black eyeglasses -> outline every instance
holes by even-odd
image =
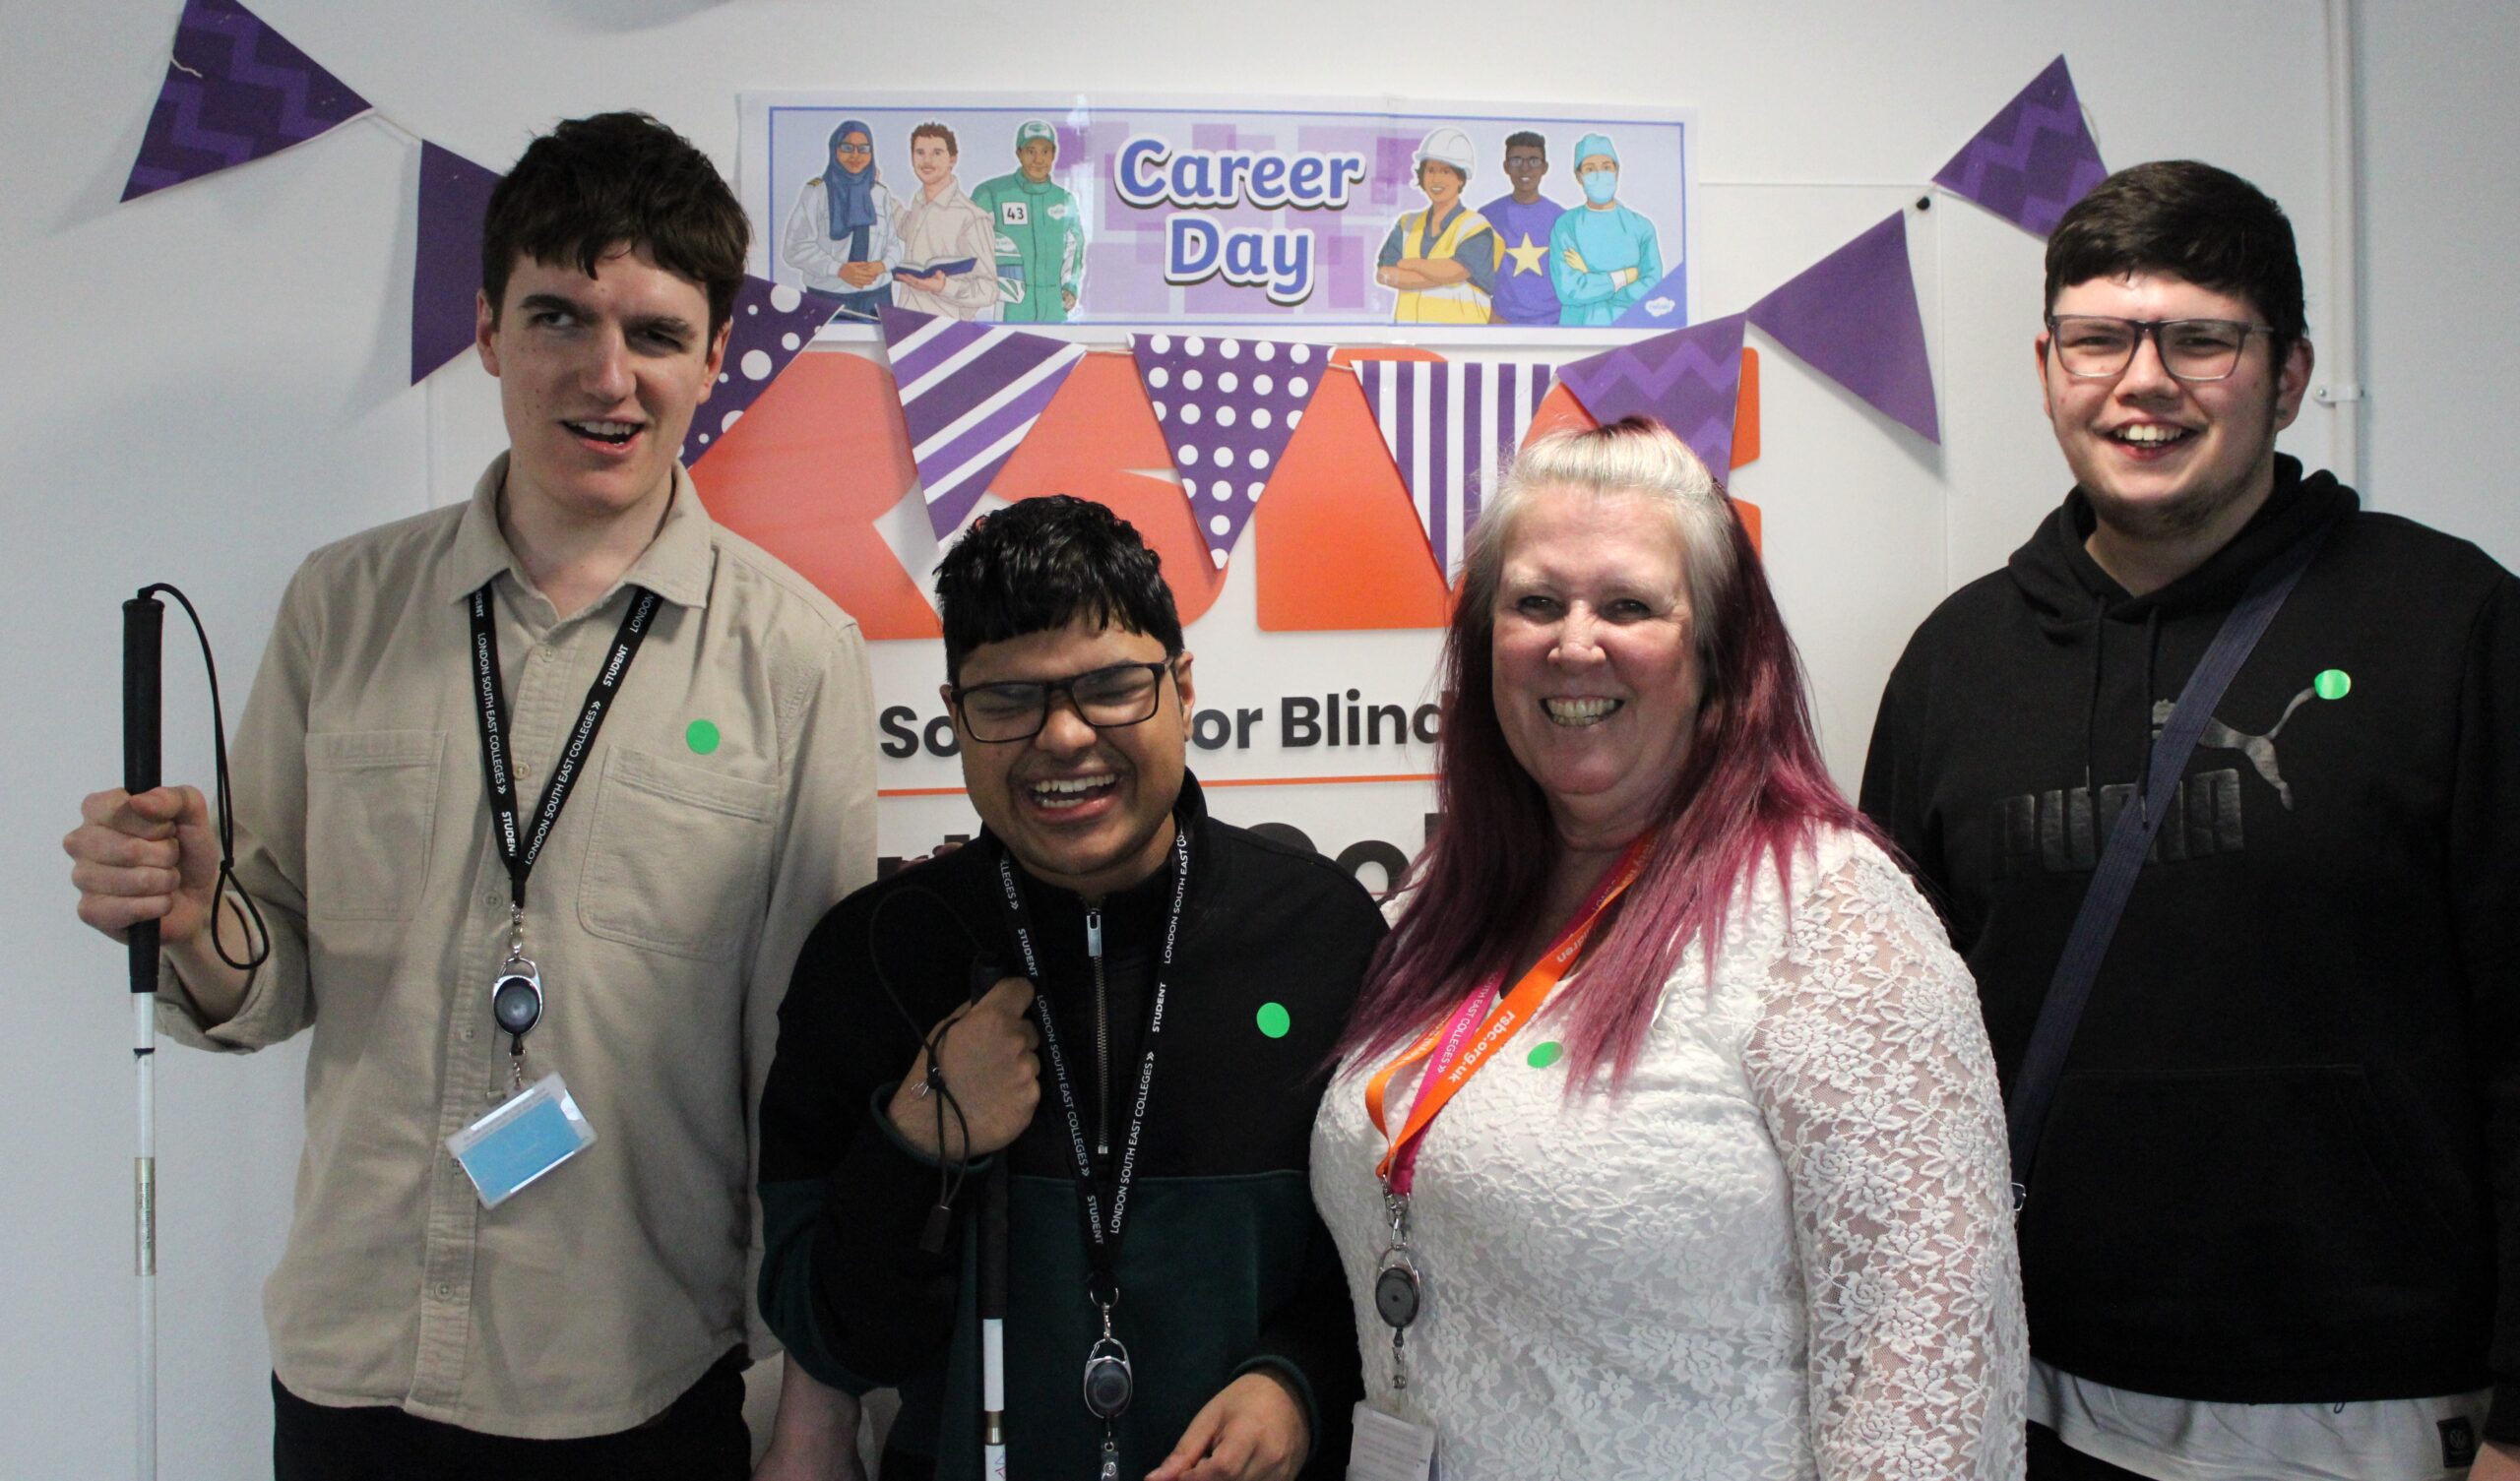
[[[2050,315],[2046,318],[2058,362],[2070,376],[2088,379],[2112,378],[2124,372],[2146,336],[2151,336],[2167,373],[2183,382],[2214,382],[2233,375],[2249,334],[2274,334],[2273,327],[2220,319],[2132,320],[2106,316]]]
[[[1125,727],[1151,719],[1159,708],[1163,677],[1177,661],[1172,656],[1162,661],[1116,664],[1054,681],[1006,681],[951,687],[948,697],[967,733],[976,741],[991,743],[1021,741],[1037,735],[1046,723],[1052,695],[1066,693],[1079,717],[1096,729]]]

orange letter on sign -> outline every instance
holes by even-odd
[[[889,369],[852,353],[809,351],[796,356],[707,456],[693,477],[713,518],[777,556],[855,618],[867,639],[939,638],[942,631],[923,593],[874,528],[874,523],[903,499],[916,476]]]
[[[1255,512],[1245,543],[1256,578],[1257,624],[1265,631],[1315,631],[1442,627],[1450,598],[1407,491],[1352,370],[1324,374]]]

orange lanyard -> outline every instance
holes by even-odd
[[[1477,1007],[1488,1001],[1501,984],[1501,974],[1480,988],[1464,1006],[1369,1080],[1365,1107],[1375,1129],[1386,1136],[1387,1147],[1375,1170],[1391,1192],[1406,1197],[1411,1189],[1419,1140],[1434,1118],[1506,1041],[1530,1021],[1546,996],[1578,959],[1590,934],[1607,907],[1637,877],[1654,836],[1649,833],[1636,839],[1606,874],[1582,911],[1533,968],[1487,1014],[1466,1046],[1460,1048],[1462,1029]],[[1445,1053],[1429,1070],[1396,1137],[1386,1124],[1385,1101],[1390,1080],[1399,1070],[1427,1057],[1442,1042]]]

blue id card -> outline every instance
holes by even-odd
[[[554,1071],[447,1140],[449,1149],[473,1183],[484,1206],[493,1208],[594,1142],[597,1136],[569,1093],[560,1075]]]

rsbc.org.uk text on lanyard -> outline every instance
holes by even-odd
[[[1429,1031],[1368,1081],[1365,1106],[1373,1126],[1387,1138],[1387,1148],[1375,1170],[1390,1192],[1405,1198],[1411,1191],[1419,1141],[1435,1117],[1505,1042],[1529,1022],[1547,996],[1577,960],[1601,916],[1640,873],[1654,837],[1649,833],[1633,841],[1607,872],[1575,919],[1525,976],[1488,1011],[1465,1048],[1461,1039],[1502,984],[1502,973],[1483,984],[1445,1021]],[[1445,1053],[1431,1067],[1396,1136],[1386,1123],[1385,1105],[1389,1083],[1398,1071],[1428,1056],[1441,1044]]]

